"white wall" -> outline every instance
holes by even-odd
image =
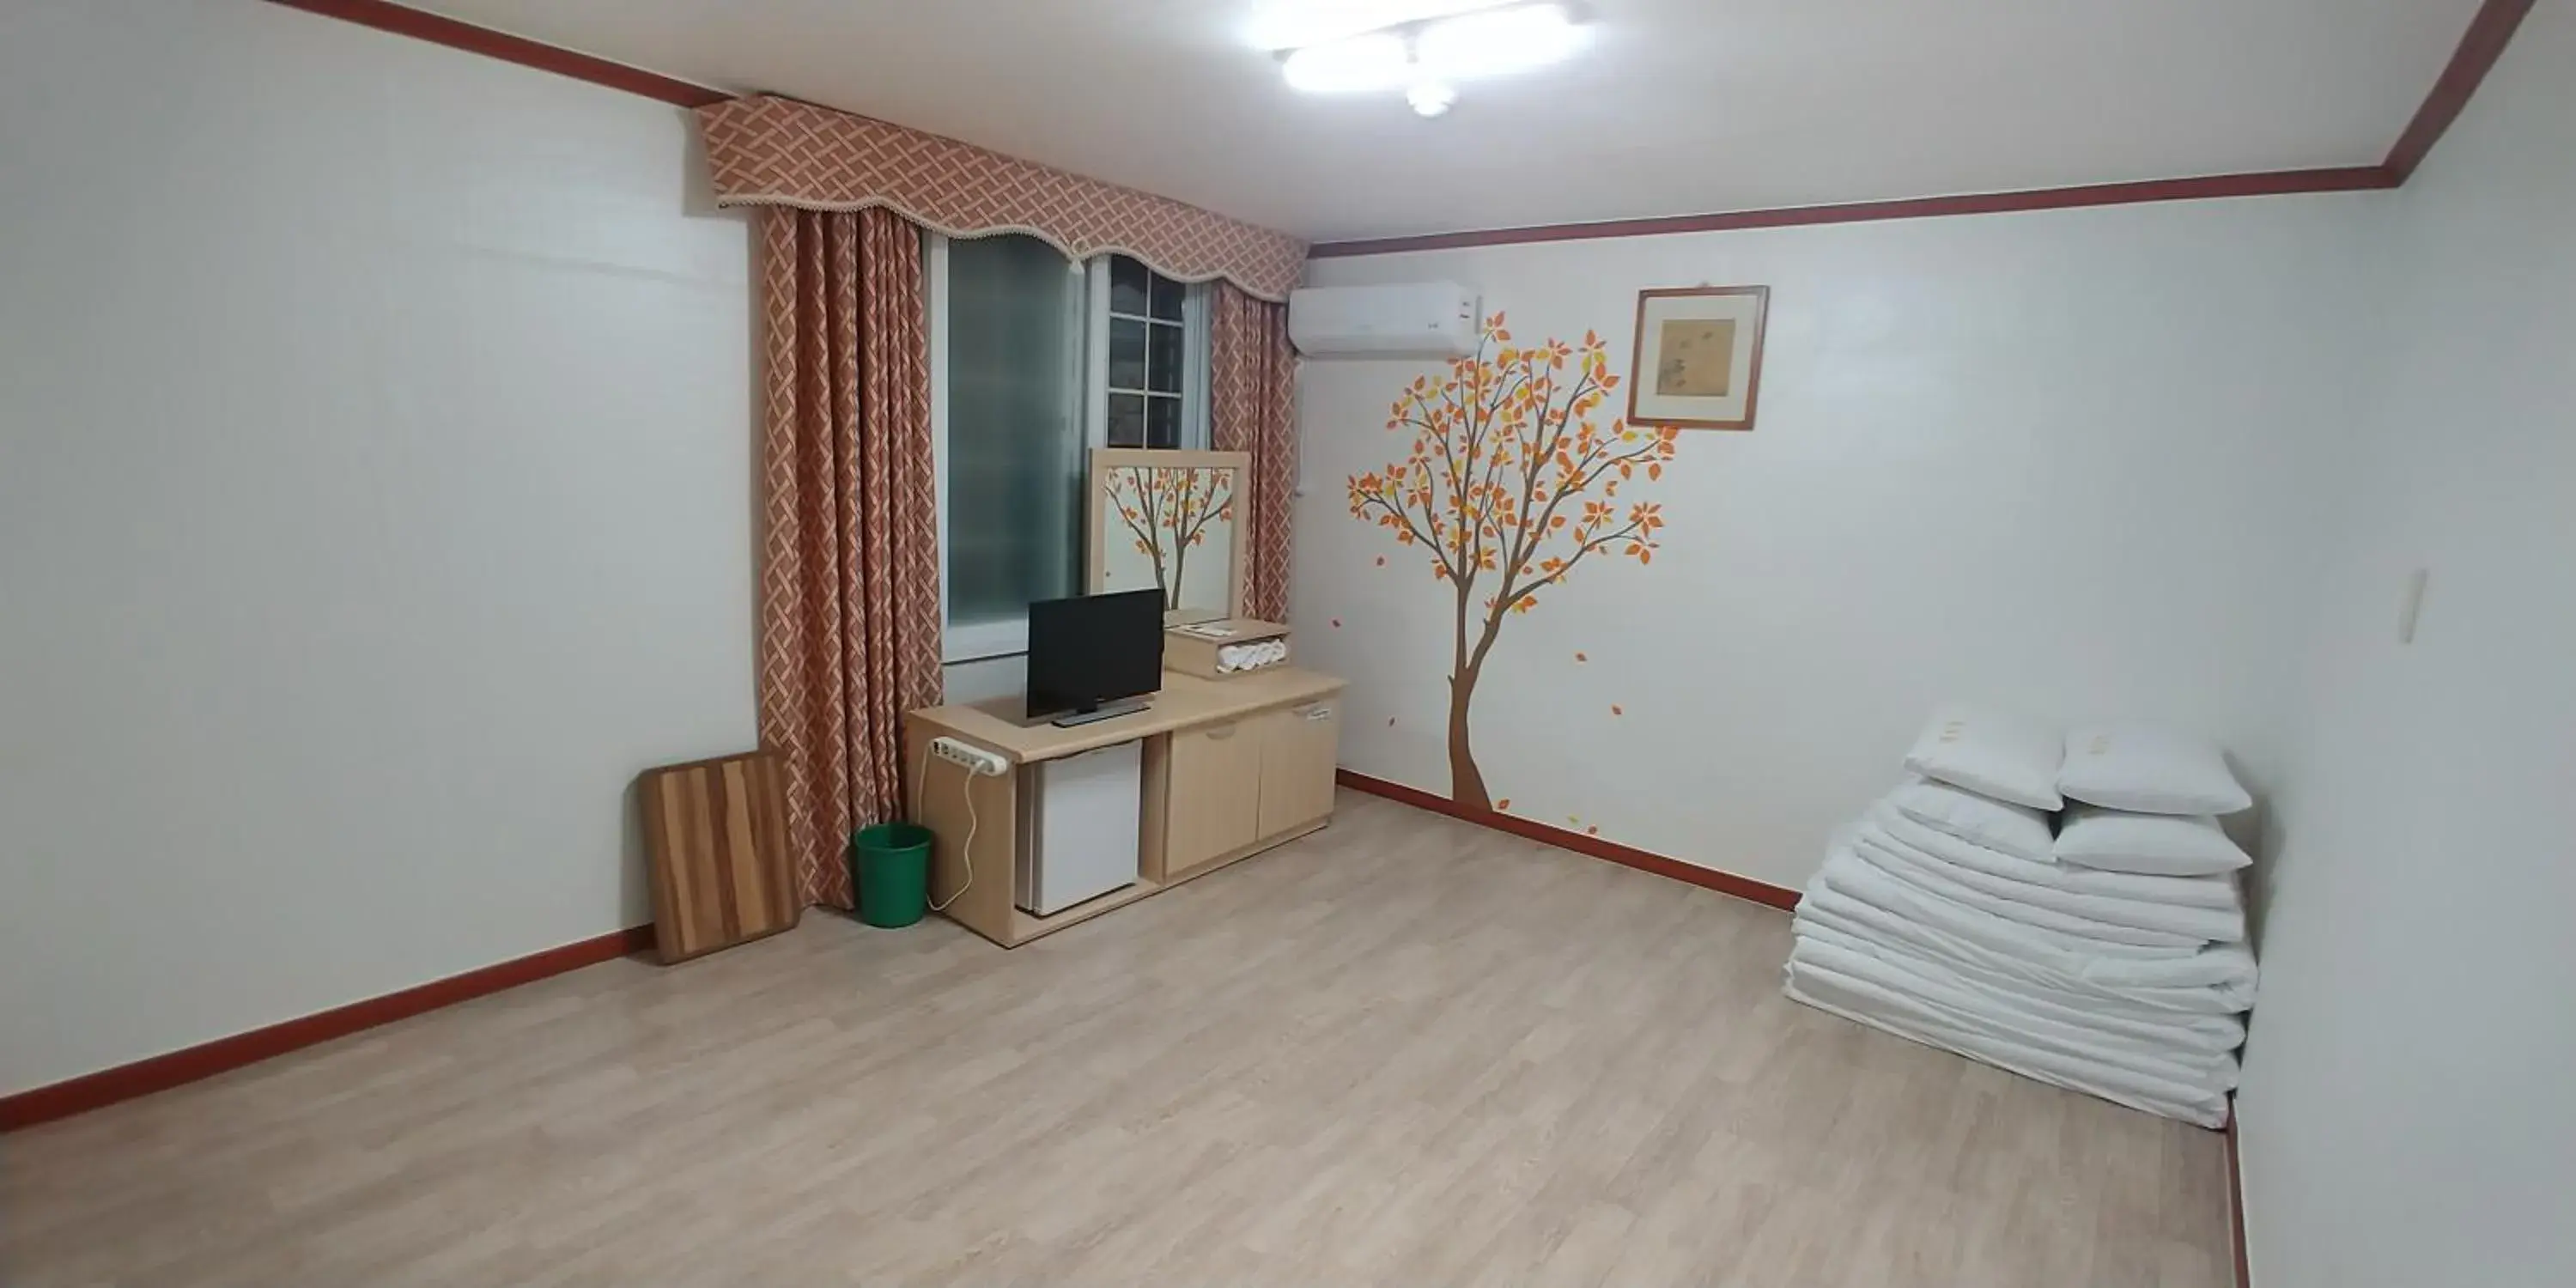
[[[2370,458],[2354,503],[2349,552],[2328,580],[2299,723],[2276,802],[2263,982],[2238,1103],[2252,1261],[2259,1288],[2576,1284],[2576,1105],[2569,1080],[2576,1067],[2576,838],[2564,821],[2576,760],[2576,412],[2566,379],[2576,347],[2576,81],[2576,2],[2543,0],[2467,111],[2406,190],[2389,198],[2371,265],[2387,342],[2370,368],[2376,413],[2364,423]],[[2395,628],[2407,572],[2420,566],[2431,576],[2415,643],[2399,644]]]
[[[1765,282],[1773,298],[1756,432],[1685,431],[1671,471],[1619,497],[1662,501],[1669,524],[1653,563],[1587,562],[1558,594],[1506,627],[1475,701],[1476,744],[1486,779],[1515,813],[1786,886],[1804,884],[1831,830],[1891,783],[1910,738],[1936,701],[1956,695],[2061,717],[2125,713],[2173,720],[2223,739],[2258,785],[2278,773],[2274,733],[2333,505],[2319,473],[2335,468],[2352,411],[2353,315],[2371,286],[2354,268],[2367,206],[2329,195],[1617,240],[1316,261],[1308,275],[1318,285],[1450,278],[1478,289],[1520,342],[1601,331],[1625,374],[1639,288]],[[1342,759],[1358,771],[1445,792],[1444,720],[1450,644],[1448,597],[1420,556],[1347,513],[1345,479],[1399,458],[1406,442],[1384,428],[1390,402],[1424,364],[1310,360],[1301,373],[1303,488],[1296,514],[1295,622],[1302,656],[1354,680]]]
[[[14,0],[0,24],[0,656],[0,1093],[25,1089],[650,920],[625,793],[639,768],[753,745],[750,327],[747,230],[690,195],[692,129],[677,108],[250,0]]]

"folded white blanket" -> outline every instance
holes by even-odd
[[[2245,938],[2245,914],[2232,897],[2222,907],[2195,906],[2071,890],[2057,883],[2120,876],[2053,865],[2027,864],[1990,850],[1976,855],[1978,848],[1916,824],[1883,807],[1873,811],[1854,833],[1859,845],[1886,851],[1889,857],[2013,906],[1998,912],[2033,919],[2012,909],[2038,909],[2102,925],[2178,936],[2193,942],[2233,942]],[[2020,864],[2039,877],[2034,881],[1987,871],[1995,863]],[[2056,928],[2102,937],[2106,932],[2060,925]],[[1878,856],[1865,851],[1863,857],[1877,861]],[[2123,935],[2122,942],[2140,942]]]
[[[2092,1032],[2107,1042],[2133,1043],[2141,1053],[2167,1055],[2183,1063],[2232,1052],[2242,1045],[2246,1029],[2238,1016],[2156,1009],[2084,993],[2043,988],[1960,964],[1946,962],[1857,934],[1831,917],[1801,911],[1792,923],[1801,952],[1813,946],[1812,960],[1895,989],[1991,1013],[2000,1021],[2023,1016]]]
[[[2149,1112],[2214,1128],[2223,1126],[2227,1113],[2226,1090],[2140,1072],[2023,1043],[1945,1020],[1883,989],[1794,961],[1788,968],[1784,992],[1794,1000],[1892,1034],[1973,1058],[2024,1076]]]
[[[1999,878],[2038,885],[2067,893],[2240,914],[2243,906],[2241,888],[2230,875],[2192,876],[2145,875],[2061,864],[2053,858],[2041,862],[1976,843],[1910,818],[1891,798],[1873,807],[1866,816],[1898,840],[1933,857]]]
[[[1914,925],[1883,909],[1853,899],[1829,887],[1817,887],[1800,904],[1793,926],[1827,928],[1849,940],[1869,945],[1884,956],[1901,954],[1908,962],[1929,963],[1956,971],[1965,979],[1992,987],[2011,987],[2056,999],[2091,1014],[2167,1024],[2238,1016],[2252,990],[2213,984],[2177,987],[2105,984],[2080,979],[2048,966],[2002,954],[1977,943],[1934,928]]]
[[[1805,904],[1867,926],[1883,936],[1906,939],[1925,949],[2044,985],[2097,988],[2146,1004],[2217,1013],[2245,1010],[2253,1004],[2256,979],[2255,959],[2241,944],[2218,945],[2183,954],[2104,951],[2102,946],[1929,894],[1858,859],[1848,846],[1837,846],[1809,886]]]
[[[1826,973],[1845,986],[1867,986],[1927,1017],[1951,1027],[2188,1086],[2225,1090],[2235,1086],[2238,1066],[2234,1054],[2155,1047],[2126,1038],[2111,1038],[2097,1031],[1994,1010],[1976,998],[1917,990],[1915,978],[1891,974],[1867,959],[1812,941],[1798,943],[1791,957],[1791,966]]]
[[[2210,940],[2210,936],[2109,922],[2014,895],[2008,883],[1940,862],[1902,845],[1873,823],[1864,822],[1852,835],[1852,849],[1862,860],[1899,880],[1940,897],[2098,945],[2124,945],[2178,955],[2195,952]],[[2004,893],[1988,890],[1987,884],[2005,887]]]

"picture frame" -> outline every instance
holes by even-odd
[[[1768,300],[1767,285],[1646,289],[1639,292],[1627,420],[1631,425],[1746,431],[1754,429]]]

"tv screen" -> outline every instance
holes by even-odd
[[[1152,693],[1161,687],[1164,598],[1159,588],[1034,602],[1028,609],[1027,705],[1029,719],[1093,712],[1104,704]]]

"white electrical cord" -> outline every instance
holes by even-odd
[[[973,779],[979,771],[960,764],[964,799],[969,815],[970,827],[960,848],[960,856],[966,872],[966,880],[946,900],[929,904],[931,911],[943,911],[950,906],[971,887],[974,877],[971,859],[971,846],[980,822],[972,790]],[[931,756],[930,742],[925,742],[915,781],[922,784],[921,794],[926,799],[927,791],[926,772]]]

